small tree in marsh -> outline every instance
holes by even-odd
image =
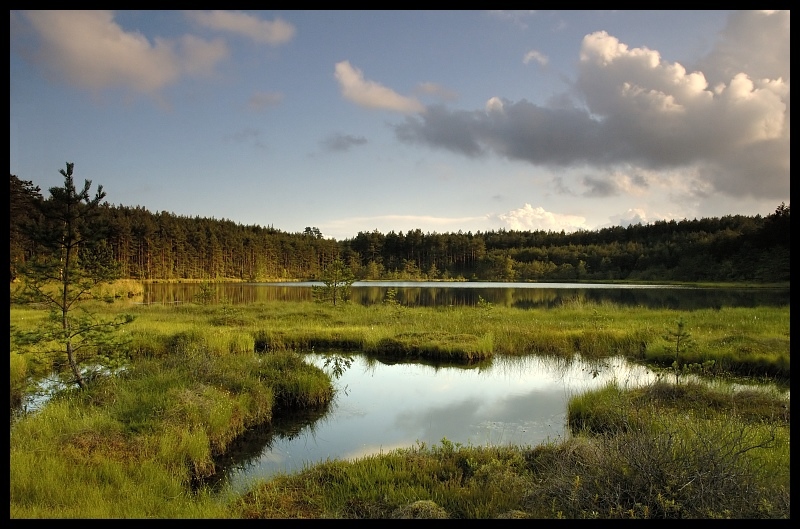
[[[686,329],[686,324],[681,318],[677,323],[677,329],[674,331],[669,331],[665,338],[666,339],[674,342],[675,346],[675,359],[672,365],[672,369],[674,370],[676,384],[679,383],[679,379],[682,369],[680,354],[690,347],[694,344],[691,335]]]
[[[38,214],[30,219],[22,228],[36,247],[36,254],[17,269],[23,285],[14,292],[13,301],[42,303],[51,310],[49,324],[27,331],[11,331],[18,344],[33,346],[52,343],[58,344],[59,350],[47,352],[65,353],[76,384],[81,388],[87,387],[79,365],[88,354],[78,355],[79,351],[102,352],[109,360],[119,344],[113,332],[120,326],[130,322],[133,318],[127,314],[109,322],[84,309],[83,302],[93,299],[92,288],[101,283],[117,279],[117,265],[98,218],[98,209],[105,194],[99,185],[95,197],[90,199],[91,180],[87,180],[80,191],[76,190],[73,178],[73,163],[66,163],[66,170],[59,170],[64,178],[64,186],[49,188],[50,196],[48,200],[34,200],[33,205]]]
[[[350,296],[350,288],[352,284],[356,279],[352,271],[341,259],[337,258],[324,269],[321,279],[324,283],[324,286],[317,286],[313,287],[312,292],[315,300],[319,302],[325,302],[330,301],[335,305],[340,301],[347,301]]]

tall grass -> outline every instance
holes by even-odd
[[[763,393],[756,404],[740,393],[710,389],[700,385],[681,388],[660,381],[647,389],[624,390],[614,384],[576,398],[570,404],[570,417],[580,408],[582,421],[573,421],[575,435],[565,440],[542,443],[536,447],[488,446],[464,446],[442,439],[441,444],[428,447],[423,444],[350,461],[329,461],[309,467],[294,475],[282,475],[253,487],[248,493],[230,503],[236,518],[567,518],[639,519],[714,518],[788,518],[790,513],[789,434],[788,414],[776,416],[772,410],[786,403],[780,396]],[[718,407],[707,410],[707,403],[717,403]]]
[[[22,416],[13,422],[11,438],[11,517],[221,517],[227,514],[220,498],[203,489],[192,492],[193,485],[215,472],[215,456],[221,455],[235,438],[254,425],[269,423],[276,406],[321,405],[331,401],[334,389],[327,375],[291,351],[271,353],[262,358],[255,354],[253,336],[196,323],[188,324],[183,313],[169,326],[157,321],[158,332],[150,334],[147,342],[134,340],[128,368],[119,375],[96,379],[87,391],[69,390],[59,394],[39,412]]]
[[[613,386],[571,400],[568,411],[574,439],[535,447],[462,447],[443,440],[441,446],[422,446],[348,462],[332,461],[258,485],[241,497],[213,494],[200,483],[215,470],[215,460],[244,430],[267,423],[279,407],[324,407],[333,397],[332,381],[322,370],[305,363],[296,351],[320,348],[421,359],[472,362],[498,355],[550,354],[572,358],[577,353],[594,359],[620,355],[667,367],[676,355],[668,332],[682,319],[694,345],[681,353],[684,363],[715,359],[716,377],[729,372],[789,377],[789,308],[743,308],[685,312],[578,303],[551,309],[522,310],[502,307],[413,308],[385,305],[367,307],[347,304],[335,307],[305,302],[280,302],[235,306],[144,306],[118,300],[93,306],[104,313],[133,312],[138,318],[121,329],[130,337],[123,353],[129,365],[120,375],[95,379],[87,391],[64,391],[40,411],[11,421],[10,489],[12,518],[126,517],[331,517],[354,518],[427,517],[475,518],[556,517],[789,517],[789,404],[777,396],[740,392],[720,393],[690,383],[658,384],[630,392]],[[32,374],[55,366],[11,342],[12,394]],[[47,313],[34,308],[11,306],[11,327],[36,326]]]
[[[543,354],[570,357],[576,354],[589,358],[623,356],[656,366],[669,367],[675,359],[674,344],[667,336],[682,318],[695,346],[682,352],[682,363],[701,363],[715,359],[714,374],[729,373],[751,376],[767,376],[788,379],[790,372],[789,307],[728,308],[691,311],[637,308],[587,302],[567,304],[556,308],[524,310],[492,306],[491,310],[469,307],[412,308],[388,305],[363,306],[350,304],[336,307],[308,302],[268,302],[233,306],[134,306],[137,319],[126,327],[133,340],[133,354],[160,356],[169,346],[161,339],[198,326],[217,329],[217,334],[206,339],[226,341],[230,335],[242,341],[230,347],[245,349],[253,343],[256,350],[337,350],[441,361],[479,361],[497,355]],[[107,310],[132,310],[126,303],[113,303]]]

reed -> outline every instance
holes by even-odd
[[[138,319],[128,326],[142,353],[146,352],[146,344],[155,349],[149,354],[158,354],[157,340],[138,339],[141,333],[169,335],[193,325],[202,325],[231,330],[241,336],[251,335],[256,350],[335,350],[435,360],[473,361],[499,355],[547,354],[568,357],[578,354],[588,358],[603,358],[621,355],[656,366],[669,367],[674,360],[674,345],[665,337],[680,318],[685,320],[687,329],[693,336],[696,347],[685,352],[684,362],[701,364],[716,359],[715,376],[725,372],[754,376],[763,375],[788,379],[790,364],[789,307],[729,308],[692,311],[635,308],[585,302],[548,309],[524,310],[494,306],[489,313],[477,307],[436,308],[377,305],[368,307],[350,304],[335,307],[307,302],[270,302],[239,306],[230,326],[221,325],[220,306],[204,307],[190,304],[179,308],[160,306],[139,307],[135,312]]]
[[[116,299],[125,298],[133,298],[144,295],[144,286],[141,281],[129,279],[122,279],[107,283],[103,283],[99,284],[92,289],[92,295],[98,299],[104,300],[108,302],[112,302]]]

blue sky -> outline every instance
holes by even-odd
[[[300,232],[309,226],[341,241],[361,231],[477,232],[502,229],[571,231],[658,220],[772,213],[781,202],[789,203],[789,12],[669,11],[74,11],[10,11],[10,173],[46,189],[63,184],[59,170],[74,162],[76,181],[103,185],[109,203]]]

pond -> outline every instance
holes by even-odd
[[[510,444],[520,446],[533,446],[549,440],[556,441],[567,436],[566,414],[568,400],[576,394],[600,387],[615,379],[622,387],[635,387],[655,381],[657,375],[648,368],[615,358],[589,363],[577,357],[570,360],[533,356],[496,358],[487,364],[471,368],[410,363],[387,363],[355,354],[352,365],[335,381],[337,392],[333,402],[327,409],[284,417],[276,417],[270,427],[250,432],[236,442],[232,451],[218,461],[221,470],[211,483],[217,486],[228,483],[235,492],[244,492],[252,481],[268,479],[276,474],[296,472],[308,465],[331,459],[351,459],[388,452],[397,448],[411,448],[422,442],[430,446],[446,438],[451,442],[474,446]],[[326,355],[310,352],[306,361],[323,368]]]
[[[549,283],[434,282],[371,281],[354,283],[351,288],[351,301],[363,305],[382,303],[389,289],[396,290],[396,301],[407,306],[476,306],[481,299],[499,306],[525,309],[554,307],[566,302],[606,302],[629,306],[683,310],[730,307],[780,306],[789,304],[789,288],[702,288],[660,285]],[[323,284],[318,282],[294,282],[290,283],[211,283],[214,290],[213,302],[248,303],[272,301],[312,301],[312,286]],[[192,303],[200,292],[200,285],[196,283],[157,283],[145,285],[143,297],[135,302],[148,303]]]

